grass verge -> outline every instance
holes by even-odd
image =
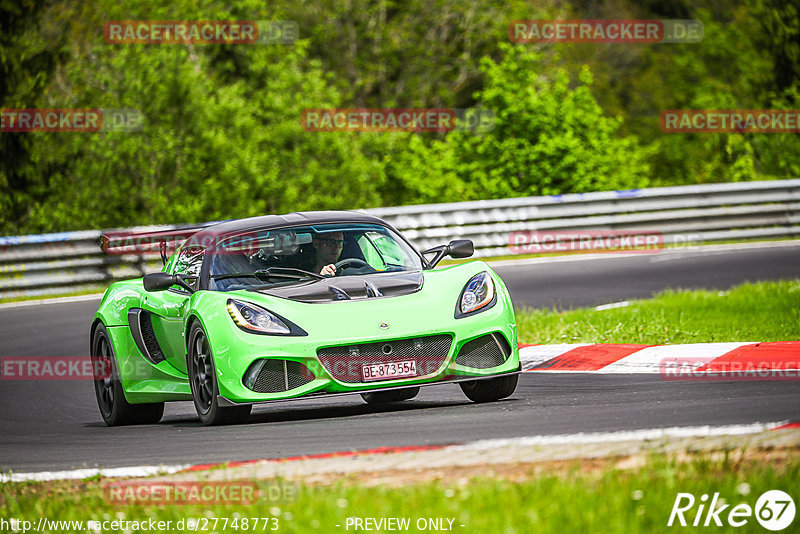
[[[599,311],[589,308],[566,311],[521,309],[516,312],[520,343],[544,344],[559,343],[621,343],[666,344],[739,341],[784,341],[800,339],[800,280],[785,281],[745,284],[727,291],[685,291],[667,290],[648,300],[632,301],[628,306]]]
[[[355,532],[352,525],[347,529],[347,518],[409,518],[411,532],[419,531],[417,520],[438,519],[452,531],[479,533],[536,533],[593,532],[629,534],[635,532],[664,532],[678,492],[692,493],[698,502],[684,517],[693,522],[702,495],[718,494],[730,508],[721,516],[724,522],[731,507],[742,502],[753,508],[764,491],[779,489],[793,496],[800,495],[800,456],[794,448],[779,454],[756,454],[742,450],[674,456],[652,455],[641,468],[619,469],[612,461],[597,469],[583,469],[577,461],[567,469],[536,472],[528,465],[529,473],[517,473],[512,480],[491,475],[420,483],[399,487],[366,487],[345,480],[333,486],[300,485],[292,502],[258,502],[248,505],[125,506],[108,503],[102,484],[98,481],[6,484],[1,487],[2,517],[38,522],[39,517],[63,521],[96,521],[172,521],[171,531],[195,531],[189,528],[175,529],[180,519],[205,518],[206,532],[272,531],[273,522],[261,521],[255,530],[251,519],[245,530],[242,518],[277,518],[277,532]],[[748,518],[747,528],[710,529],[716,532],[761,530],[755,517]],[[102,532],[142,531],[128,524]],[[62,525],[59,532],[78,531]],[[264,489],[275,482],[260,481]],[[222,528],[223,519],[227,519],[227,528]],[[236,529],[231,525],[238,518]]]

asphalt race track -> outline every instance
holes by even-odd
[[[663,382],[658,375],[546,375],[523,374],[517,392],[510,399],[486,405],[470,404],[455,385],[425,388],[415,400],[387,407],[367,406],[358,396],[257,406],[246,425],[208,428],[201,426],[190,403],[169,403],[163,421],[157,425],[111,428],[104,427],[96,405],[92,384],[87,381],[0,381],[0,469],[26,472],[75,468],[194,463],[278,457],[387,446],[458,443],[477,439],[678,426],[715,425],[797,420],[800,413],[800,385],[796,382]],[[516,306],[551,307],[589,306],[648,296],[667,287],[724,289],[742,282],[800,277],[800,244],[786,243],[777,246],[727,250],[686,251],[551,262],[517,262],[495,266],[510,288]],[[0,356],[66,356],[88,354],[88,327],[99,301],[88,301],[0,308]]]

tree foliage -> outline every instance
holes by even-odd
[[[130,1],[22,0],[0,4],[0,106],[4,108],[133,108],[143,113],[143,129],[137,132],[63,133],[0,133],[0,234],[215,220],[307,209],[335,209],[634,188],[658,185],[796,177],[800,174],[800,137],[796,134],[665,134],[659,128],[659,113],[666,109],[800,109],[800,20],[797,0],[753,0],[737,5],[711,0],[543,2],[535,6],[526,0],[433,0],[275,0]],[[510,20],[558,18],[695,18],[704,22],[705,38],[696,44],[509,44],[507,31]],[[118,45],[103,41],[102,23],[113,20],[295,20],[302,39],[292,45]],[[314,132],[304,131],[299,118],[304,109],[336,107],[441,107],[474,108],[493,113],[497,123],[491,131],[456,131],[445,134]]]
[[[496,62],[486,57],[482,65],[486,80],[484,89],[477,93],[478,108],[491,111],[497,121],[488,132],[461,130],[452,133],[443,140],[435,140],[427,147],[420,142],[413,143],[410,157],[403,158],[398,172],[410,195],[424,202],[434,202],[444,197],[470,199],[495,198],[645,187],[648,182],[647,156],[653,149],[643,149],[634,138],[617,136],[621,118],[606,116],[591,93],[591,75],[588,69],[582,70],[579,81],[572,81],[565,69],[544,70],[541,55],[519,47],[504,44],[502,60]]]

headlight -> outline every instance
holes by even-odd
[[[238,327],[246,331],[265,334],[276,335],[291,335],[293,332],[283,319],[261,307],[254,304],[244,302],[232,299],[227,300],[227,310],[231,317]]]
[[[495,289],[493,280],[488,272],[482,272],[471,278],[462,291],[459,301],[456,317],[472,314],[489,308],[496,302],[495,295]]]

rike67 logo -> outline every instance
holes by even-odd
[[[667,526],[684,526],[703,527],[728,525],[734,527],[741,527],[747,525],[754,517],[762,527],[771,531],[782,531],[791,525],[795,517],[796,511],[795,504],[791,496],[780,490],[770,490],[762,494],[757,500],[754,508],[743,502],[732,507],[721,498],[719,493],[715,492],[709,502],[709,494],[702,494],[698,500],[692,493],[678,493],[670,514]]]

